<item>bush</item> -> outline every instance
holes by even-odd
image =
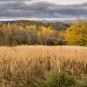
[[[75,83],[75,82],[74,78],[67,73],[66,73],[60,72],[62,73],[57,73],[52,75],[50,79],[49,79],[47,83],[48,85],[48,87],[74,87]]]

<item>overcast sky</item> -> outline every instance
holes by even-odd
[[[0,18],[74,18],[76,17],[87,18],[87,0],[0,0]]]
[[[65,5],[70,4],[80,4],[84,2],[87,2],[87,0],[36,0],[39,1],[46,1],[57,4],[61,4]]]

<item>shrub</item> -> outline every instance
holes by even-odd
[[[48,81],[48,83],[47,81],[48,87],[73,87],[75,85],[75,81],[74,78],[67,73],[66,73],[60,72],[62,73],[54,73]]]

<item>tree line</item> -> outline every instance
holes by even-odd
[[[0,45],[5,45],[9,46],[22,45],[24,44],[29,45],[67,45],[65,44],[70,45],[74,45],[87,46],[87,23],[82,21],[80,21],[76,23],[72,23],[69,25],[68,23],[67,25],[62,23],[44,23],[38,22],[40,23],[36,22],[20,21],[18,23],[18,21],[16,22],[1,22],[0,25]]]
[[[1,24],[0,27],[0,45],[5,45],[12,46],[25,44],[30,45],[56,45],[63,44],[62,39],[62,37],[60,35],[60,31],[55,29],[51,26],[46,26],[48,27],[42,26],[37,27],[36,25],[29,25],[25,24],[27,25],[22,24],[18,24],[14,23],[13,24],[9,23],[5,24]]]

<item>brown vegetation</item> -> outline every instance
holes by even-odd
[[[42,86],[43,79],[44,80],[48,79],[48,78],[51,73],[58,72],[66,72],[68,73],[76,79],[81,78],[85,78],[83,77],[87,76],[87,48],[85,47],[73,46],[69,47],[71,46],[19,46],[15,47],[0,47],[0,85],[1,85],[0,87],[33,87],[48,87],[46,86]],[[36,85],[40,84],[39,85],[39,86]],[[57,86],[52,86],[55,87]]]

